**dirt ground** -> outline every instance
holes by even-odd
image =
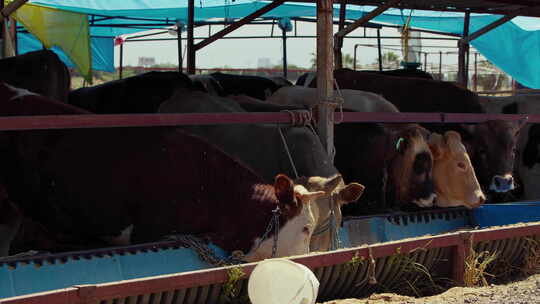
[[[454,287],[439,295],[421,298],[415,298],[389,293],[376,294],[364,299],[349,299],[329,301],[324,304],[400,304],[451,304],[455,303],[462,304],[540,304],[540,273],[521,280],[502,285],[491,285],[487,287],[472,288],[460,287]]]

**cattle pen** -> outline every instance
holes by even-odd
[[[511,264],[516,264],[527,254],[526,243],[540,238],[540,219],[529,219],[527,223],[462,231],[375,244],[363,245],[350,240],[351,248],[290,258],[294,261],[305,265],[314,271],[321,283],[319,300],[364,296],[374,291],[376,284],[395,286],[401,278],[405,280],[419,274],[403,271],[405,263],[419,263],[463,285],[467,257],[474,252],[497,252]],[[364,123],[368,122],[470,124],[493,120],[522,121],[529,123],[540,123],[540,115],[528,114],[406,113],[363,113],[341,112],[335,99],[333,74],[334,62],[339,66],[342,41],[344,36],[389,8],[419,9],[465,12],[465,30],[459,42],[459,79],[462,84],[467,82],[466,57],[470,41],[517,16],[540,16],[540,1],[481,0],[473,1],[427,1],[405,0],[373,1],[334,1],[342,7],[357,4],[378,6],[373,11],[346,27],[340,13],[340,30],[335,36],[332,32],[333,16],[333,0],[318,0],[317,5],[317,85],[320,103],[317,121],[322,142],[329,153],[333,150],[333,128],[335,123]],[[88,284],[0,299],[0,303],[224,303],[231,302],[222,296],[223,287],[230,283],[230,269],[240,269],[244,276],[233,282],[239,291],[233,296],[240,301],[246,295],[247,280],[256,263],[238,265],[95,284]],[[235,124],[264,124],[292,125],[297,119],[289,113],[207,113],[203,114],[158,114],[64,115],[0,117],[0,131],[101,128]],[[74,261],[110,259],[133,255],[150,255],[182,247],[174,242],[157,243],[66,254],[7,259],[0,261],[0,270],[6,273],[14,269],[31,266],[37,269],[45,265],[63,265]],[[196,51],[285,2],[281,0],[273,1],[263,8],[241,19],[199,45],[194,44],[194,0],[188,0],[188,73],[194,73]],[[487,13],[505,15],[497,21],[469,34],[467,21],[470,13]],[[422,216],[395,215],[411,222],[431,222],[439,214]],[[17,282],[13,277],[8,288],[13,292],[16,284],[28,284],[33,282]],[[10,4],[0,17],[0,21],[16,8]],[[22,5],[25,1],[13,1],[12,5]]]

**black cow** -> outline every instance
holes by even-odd
[[[260,100],[264,100],[276,91],[281,87],[272,80],[264,77],[243,75],[238,75],[228,74],[218,72],[210,74],[222,87],[224,96],[229,95],[246,95]]]
[[[193,85],[191,80],[184,74],[177,72],[158,72],[155,71],[119,80],[112,81],[91,87],[82,88],[72,91],[69,95],[69,103],[92,112],[102,114],[141,113],[155,113],[161,103],[173,95],[173,92],[178,88],[191,88]]]
[[[18,56],[0,59],[0,80],[17,87],[26,89],[50,98],[63,102],[67,102],[71,79],[69,71],[65,65],[54,52],[47,50],[41,50],[39,51],[29,52]]]

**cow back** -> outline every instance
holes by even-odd
[[[92,112],[100,114],[144,113],[155,113],[162,102],[171,97],[176,89],[183,88],[192,88],[192,81],[184,74],[177,72],[149,72],[143,74],[123,79],[112,81],[91,87],[82,88],[72,91],[69,95],[69,103]]]
[[[225,95],[246,95],[260,100],[264,100],[276,91],[279,87],[275,82],[265,77],[242,75],[224,74],[226,73],[217,72],[210,75],[217,80],[223,89]]]
[[[362,70],[361,72],[375,73],[378,74],[390,76],[402,77],[415,78],[430,79],[434,79],[431,74],[428,73],[424,71],[417,69],[395,69],[393,70],[386,70],[382,71],[374,70]]]
[[[63,102],[67,102],[71,79],[69,71],[65,65],[54,52],[47,50],[41,50],[23,54],[18,56],[0,59],[0,80],[17,87],[23,88],[50,98]]]

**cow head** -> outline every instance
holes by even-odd
[[[303,185],[295,185],[291,179],[284,175],[280,174],[275,179],[274,186],[275,194],[280,211],[279,222],[279,231],[277,239],[277,246],[276,257],[280,257],[304,254],[309,253],[309,249],[310,239],[315,227],[316,223],[312,210],[312,206],[314,201],[325,194],[324,191],[309,192]],[[274,244],[273,236],[265,239],[261,241],[260,237],[254,241],[254,246],[243,259],[249,262],[261,260],[272,257],[272,251]]]
[[[329,178],[319,177],[301,177],[294,182],[301,185],[309,191],[323,191],[325,194],[315,200],[315,204],[312,205],[312,210],[316,221],[316,225],[310,243],[310,251],[326,251],[331,249],[332,245],[332,233],[337,231],[341,225],[342,219],[341,206],[358,200],[364,191],[364,186],[357,183],[351,183],[345,186],[341,174],[337,174]]]
[[[439,207],[449,207],[464,206],[468,208],[475,208],[480,206],[486,199],[479,184],[469,157],[464,146],[461,141],[461,136],[456,131],[447,131],[444,136],[436,133],[432,133],[429,144],[434,160],[433,173],[436,195],[435,205]]]
[[[432,174],[433,158],[427,142],[429,135],[428,131],[416,125],[405,128],[401,128],[394,131],[389,148],[388,154],[391,158],[387,167],[388,173],[389,189],[394,195],[397,203],[407,203],[412,202],[421,207],[432,207],[435,196],[432,178]]]
[[[463,127],[470,136],[468,140],[464,141],[468,152],[471,157],[473,164],[476,170],[476,174],[483,189],[500,193],[504,193],[515,189],[513,174],[514,163],[516,155],[517,143],[519,132],[526,121],[511,122],[507,121],[488,121],[474,125],[467,125]]]

